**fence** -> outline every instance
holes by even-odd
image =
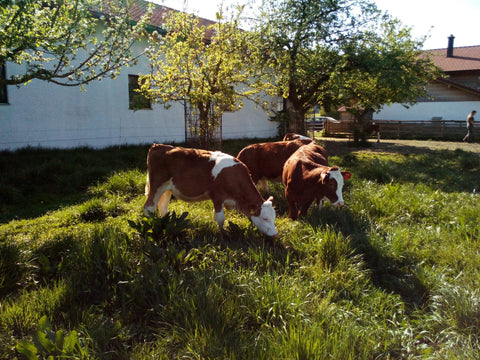
[[[380,120],[375,120],[374,123],[379,125],[380,133],[382,137],[392,137],[396,138],[407,137],[428,137],[441,138],[445,137],[449,138],[454,137],[463,137],[466,133],[466,121],[454,120],[436,120],[414,121]],[[325,122],[325,135],[342,135],[351,136],[353,132],[353,122],[343,122],[337,123]]]
[[[324,128],[324,121],[313,121],[311,122],[307,122],[306,124],[306,128],[307,132],[309,132],[322,131]]]

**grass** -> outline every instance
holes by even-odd
[[[356,153],[347,148],[343,155],[331,154],[329,162],[353,172],[344,190],[346,206],[339,209],[326,205],[320,214],[312,208],[305,220],[290,221],[282,184],[271,184],[270,193],[274,195],[279,236],[273,240],[264,237],[240,214],[228,211],[225,232],[219,232],[210,202],[192,204],[172,200],[168,218],[143,218],[146,146],[91,150],[27,150],[0,153],[0,197],[0,352],[5,359],[69,358],[86,359],[420,359],[478,359],[480,355],[480,228],[479,195],[472,190],[478,186],[480,156],[462,151],[432,151],[411,155],[399,153]],[[249,140],[225,142],[223,150],[235,155]]]

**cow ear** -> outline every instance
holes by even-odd
[[[347,180],[351,178],[351,173],[347,171],[341,171],[341,173],[343,177],[344,180]]]

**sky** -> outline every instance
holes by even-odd
[[[387,12],[392,16],[399,19],[404,25],[412,28],[412,34],[415,39],[427,36],[423,49],[429,49],[446,48],[450,34],[455,36],[454,46],[465,46],[480,45],[480,0],[374,0],[378,8]],[[179,10],[187,10],[207,19],[214,20],[219,4],[244,3],[244,0],[235,1],[231,0],[151,0],[151,1]]]

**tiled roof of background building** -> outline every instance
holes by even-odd
[[[133,0],[132,2],[133,6],[131,7],[130,14],[132,20],[136,21],[140,20],[142,16],[146,14],[149,5],[153,4],[154,8],[151,20],[149,24],[157,27],[162,27],[164,23],[164,19],[168,16],[168,13],[172,11],[177,12],[177,10],[172,9],[165,6],[154,3],[144,0]],[[199,18],[200,26],[207,26],[215,23],[214,21],[208,20],[203,18]]]
[[[431,58],[433,62],[445,72],[467,71],[474,70],[480,70],[480,46],[470,46],[466,47],[453,47],[453,56],[447,58],[447,49],[426,50],[425,54]]]
[[[177,10],[161,5],[144,0],[132,0],[129,4],[129,15],[131,20],[136,22],[140,20],[147,12],[148,7],[153,4],[153,11],[150,20],[148,21],[149,25],[158,28],[164,28],[165,20],[170,12],[179,12]],[[200,26],[208,26],[214,24],[215,22],[210,20],[198,17]],[[104,8],[102,12],[97,9],[97,13],[108,13],[109,2],[113,0],[103,0]],[[118,1],[112,1],[117,7],[118,5]]]

